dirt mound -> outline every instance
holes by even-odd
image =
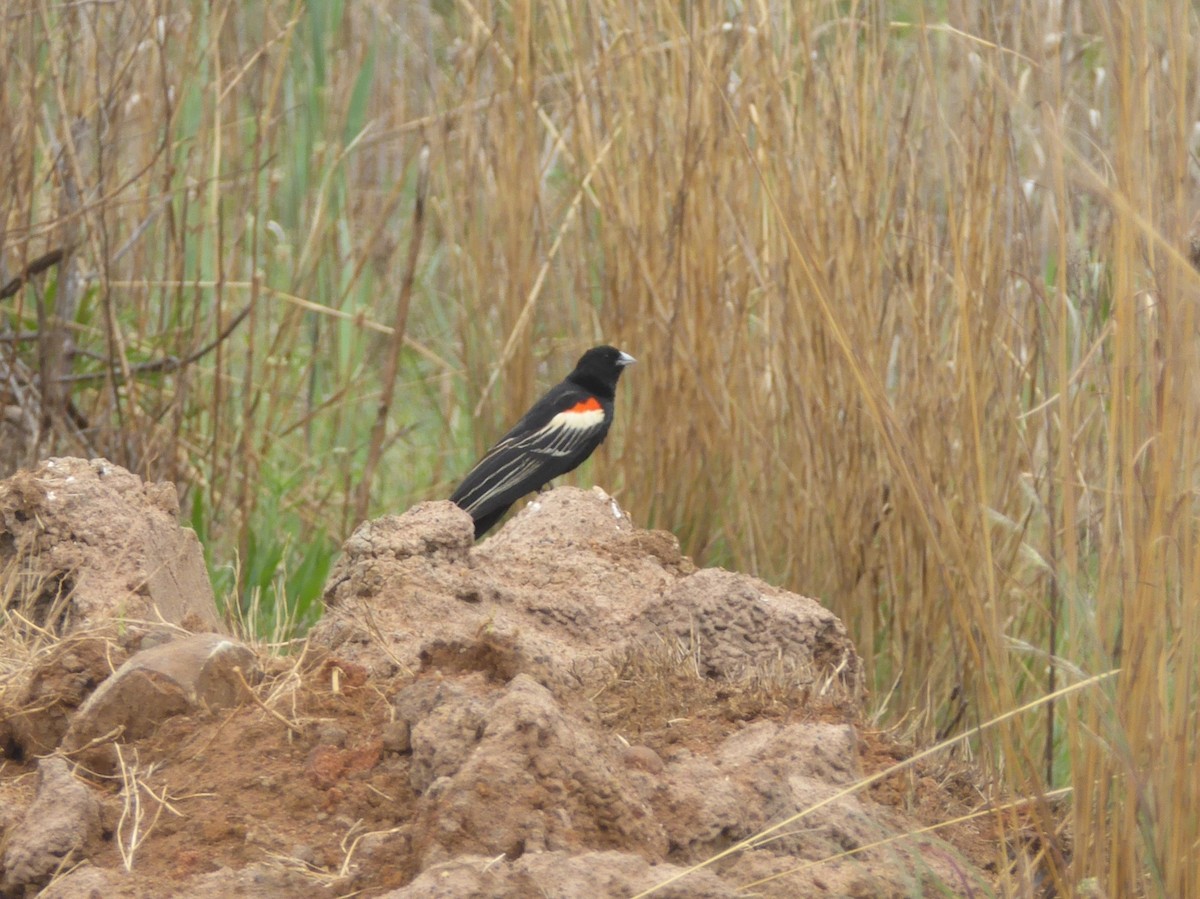
[[[9,723],[0,787],[2,894],[16,897],[47,886],[46,896],[490,896],[733,896],[752,883],[758,895],[908,896],[928,892],[965,896],[990,885],[978,863],[990,858],[989,834],[955,826],[938,837],[904,838],[925,824],[966,811],[966,802],[930,781],[867,794],[852,787],[888,758],[877,737],[861,729],[861,664],[839,621],[817,603],[736,573],[695,569],[668,534],[639,530],[604,493],[562,488],[538,497],[493,538],[474,546],[470,518],[449,503],[430,503],[362,525],[349,539],[327,588],[328,611],[298,655],[281,659],[214,635],[182,638],[163,632],[125,645],[112,636],[75,634],[44,647],[0,680],[0,716]],[[57,810],[52,845],[38,831],[48,804]],[[737,850],[700,870],[688,869],[736,846]],[[163,510],[142,491],[147,518]],[[924,810],[920,823],[906,816],[899,804]],[[147,552],[141,570],[159,563]]]
[[[175,486],[165,483],[151,484],[103,459],[56,458],[43,462],[37,469],[22,471],[0,483],[0,576],[16,586],[15,595],[6,597],[6,607],[16,609],[34,625],[61,635],[112,621],[170,622],[195,630],[218,630],[219,623],[199,541],[191,530],[178,526],[179,506]]]
[[[604,492],[562,488],[542,495],[492,538],[475,547],[469,521],[450,503],[422,503],[402,516],[390,516],[359,526],[331,575],[325,599],[330,611],[313,631],[312,642],[379,673],[421,669],[483,670],[502,680],[526,670],[545,684],[567,688],[584,679],[604,676],[623,649],[665,647],[694,653],[703,675],[734,679],[765,664],[784,664],[808,680],[835,672],[841,688],[855,695],[860,688],[860,662],[841,622],[816,601],[775,589],[757,579],[718,570],[696,571],[671,534],[639,530]]]
[[[102,459],[57,458],[0,482],[0,605],[13,643],[0,664],[4,687],[0,699],[0,747],[21,757],[52,752],[65,734],[76,709],[137,649],[193,631],[221,630],[200,545],[193,531],[178,524],[179,509],[175,486],[166,483],[148,484],[129,472]]]

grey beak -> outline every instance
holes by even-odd
[[[637,360],[629,354],[620,351],[617,362],[619,366],[624,367],[634,364]]]

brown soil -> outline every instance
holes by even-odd
[[[328,613],[296,656],[233,656],[219,693],[205,692],[204,678],[183,672],[196,648],[168,665],[157,663],[175,635],[149,625],[51,638],[14,625],[22,596],[9,590],[8,657],[0,685],[0,830],[0,887],[5,895],[90,896],[636,896],[731,896],[744,887],[762,896],[982,895],[996,887],[998,831],[987,816],[913,836],[914,832],[981,809],[986,800],[970,770],[929,762],[856,791],[855,784],[911,755],[911,750],[863,726],[859,661],[839,621],[816,603],[735,573],[695,570],[669,535],[637,530],[602,493],[563,489],[542,495],[494,537],[474,547],[469,518],[445,502],[365,524],[350,538],[327,591]],[[176,698],[147,720],[88,728],[97,689],[140,690],[138,677]],[[60,806],[50,791],[79,788],[78,831],[63,833],[53,853],[39,852],[37,804]],[[56,768],[46,759],[69,731],[84,735]],[[740,848],[700,870],[684,872],[735,846]],[[755,835],[811,809],[758,841]]]

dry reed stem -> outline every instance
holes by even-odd
[[[132,762],[127,761],[121,743],[114,743],[122,787],[120,795],[122,807],[114,836],[126,871],[132,872],[137,852],[157,825],[164,809],[181,818],[182,814],[172,803],[186,797],[171,797],[165,787],[158,794],[150,787],[149,783],[158,765],[152,764],[143,771],[138,763],[136,749]],[[199,796],[212,794],[193,794]]]

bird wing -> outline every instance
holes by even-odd
[[[508,504],[523,494],[538,488],[553,478],[572,469],[595,448],[606,433],[609,423],[605,409],[596,398],[589,395],[584,397],[566,397],[572,404],[553,415],[538,428],[523,427],[524,421],[498,442],[469,472],[450,499],[474,516],[497,498],[505,497]]]

